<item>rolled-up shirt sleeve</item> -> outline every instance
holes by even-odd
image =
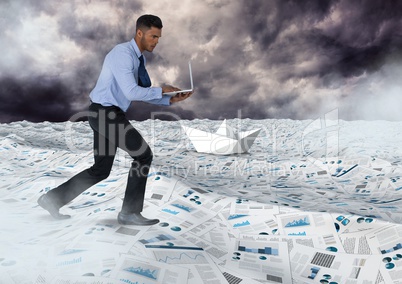
[[[157,101],[163,100],[167,100],[162,97],[162,89],[159,87],[152,87],[146,88],[139,86],[137,82],[139,62],[138,58],[135,58],[132,53],[127,49],[122,46],[118,46],[110,52],[107,56],[107,61],[110,69],[113,75],[120,90],[128,100],[133,101],[144,101],[152,103],[158,104]]]

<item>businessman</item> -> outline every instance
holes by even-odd
[[[191,96],[193,92],[178,94],[171,96],[163,95],[163,93],[176,91],[180,90],[174,86],[151,87],[151,82],[145,67],[146,61],[143,55],[144,51],[153,52],[161,36],[163,24],[160,18],[153,15],[143,15],[137,19],[135,36],[131,41],[116,45],[106,56],[98,80],[90,95],[90,102],[88,120],[93,133],[94,164],[89,168],[79,173],[66,182],[39,197],[38,204],[55,218],[60,219],[70,218],[70,216],[61,214],[58,210],[71,201],[87,189],[108,177],[111,171],[117,148],[121,148],[129,154],[133,160],[128,175],[127,185],[121,210],[118,215],[118,223],[126,225],[152,225],[158,223],[159,219],[149,219],[141,215],[143,207],[145,189],[150,166],[153,158],[153,154],[149,146],[138,131],[128,121],[125,114],[132,101],[142,101],[153,104],[162,105],[169,105],[186,99]]]

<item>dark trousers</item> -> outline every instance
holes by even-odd
[[[128,176],[128,180],[122,207],[122,214],[138,213],[142,211],[146,184],[150,166],[153,158],[152,152],[150,148],[139,132],[134,128],[126,118],[124,113],[120,108],[113,106],[109,107],[105,107],[99,104],[92,103],[89,108],[88,120],[94,134],[94,162],[93,166],[79,173],[66,182],[48,192],[47,195],[60,207],[64,206],[90,187],[108,177],[111,171],[117,148],[118,147],[127,152],[133,159]]]

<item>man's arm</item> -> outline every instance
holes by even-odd
[[[109,54],[107,58],[109,67],[121,90],[127,99],[131,101],[147,101],[161,99],[162,97],[162,88],[158,87],[142,88],[144,87],[139,86],[135,78],[137,72],[138,66],[135,65],[133,56],[128,49],[122,46],[116,46]]]
[[[187,93],[183,93],[177,94],[174,96],[163,95],[161,99],[157,99],[149,101],[146,101],[149,103],[159,105],[170,105],[177,102],[184,100],[191,96],[193,93],[194,92],[189,92]],[[177,88],[172,86],[163,86],[162,89],[162,93],[166,92],[170,92],[179,91],[181,90]]]

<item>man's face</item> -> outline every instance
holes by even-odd
[[[161,29],[159,29],[155,27],[151,27],[151,29],[149,29],[144,32],[140,30],[137,31],[137,34],[140,40],[139,48],[142,52],[146,50],[147,51],[152,52],[158,43],[158,41],[161,36]]]

